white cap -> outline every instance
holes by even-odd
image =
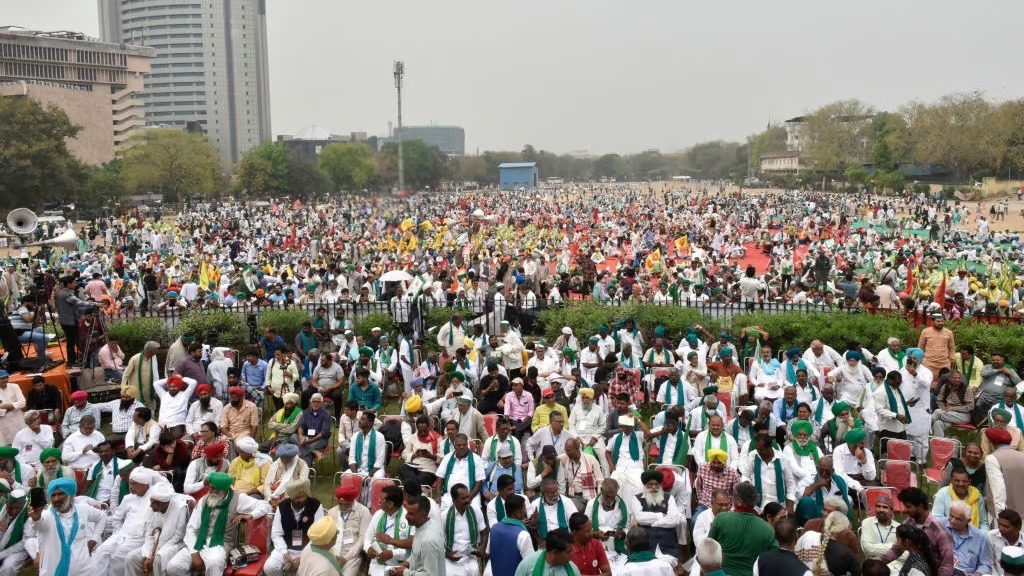
[[[572,335],[572,329],[569,327],[563,327],[562,330],[562,334],[567,335]]]
[[[236,448],[241,451],[252,454],[258,451],[259,446],[255,439],[249,436],[245,436],[236,442]]]
[[[167,483],[158,483],[151,488],[148,493],[151,500],[167,503],[171,499],[175,492],[171,484]]]

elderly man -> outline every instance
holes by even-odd
[[[874,457],[870,449],[865,446],[866,431],[860,427],[850,430],[845,436],[844,443],[836,447],[833,453],[834,472],[845,481],[848,488],[855,492],[861,492],[865,486],[878,485],[878,476]]]
[[[529,504],[531,520],[536,521],[536,529],[539,536],[544,539],[548,533],[557,529],[568,530],[568,518],[577,510],[576,506],[570,498],[559,493],[558,482],[553,478],[548,477],[541,481],[540,495]]]
[[[664,475],[660,470],[645,471],[640,477],[644,487],[643,492],[635,497],[638,502],[634,503],[635,517],[638,525],[645,527],[650,537],[650,549],[660,552],[671,557],[678,557],[678,544],[676,528],[681,521],[681,516],[674,498],[665,492],[662,486]]]
[[[291,570],[301,567],[300,556],[309,539],[308,532],[312,524],[324,517],[324,511],[319,501],[310,495],[310,484],[308,479],[289,480],[286,485],[287,499],[281,502],[274,517],[271,532],[271,539],[273,543],[273,549],[263,569],[266,576],[282,576]]]
[[[824,500],[833,496],[842,498],[848,511],[850,507],[849,490],[844,479],[834,473],[835,471],[833,460],[831,456],[823,456],[818,460],[817,473],[801,494],[796,494],[800,497],[795,511],[798,522],[802,525],[809,519],[822,518],[824,513]]]
[[[319,461],[326,449],[331,435],[332,422],[330,414],[323,407],[323,399],[321,395],[315,394],[311,397],[309,406],[299,418],[299,423],[296,433],[298,440],[300,456],[310,467],[315,461]]]
[[[22,489],[15,489],[8,494],[3,508],[0,512],[0,540],[0,576],[14,576],[30,557],[26,547],[26,541],[35,539],[36,535],[33,523],[28,523],[27,492]]]
[[[27,481],[36,473],[33,467],[25,465],[18,459],[19,453],[19,449],[8,446],[0,446],[0,478],[8,482],[8,488],[19,489],[27,489]]]
[[[708,462],[710,451],[714,449],[720,449],[728,455],[728,465],[733,468],[738,468],[740,451],[734,439],[724,431],[724,419],[718,414],[714,414],[707,418],[707,428],[699,433],[694,439],[691,454],[698,466]]]
[[[362,543],[360,535],[368,533],[372,514],[364,505],[358,502],[360,491],[357,486],[349,485],[342,485],[335,489],[334,494],[338,504],[326,512],[327,516],[334,520],[340,536],[330,551],[341,562],[343,576],[358,576],[365,564],[362,552]]]
[[[152,574],[164,574],[164,567],[171,558],[181,550],[189,514],[189,498],[183,495],[177,495],[169,484],[162,482],[153,485],[148,492],[150,511],[143,530],[145,541],[137,548],[128,553],[124,561],[125,567],[125,576],[141,576],[145,572]],[[151,559],[153,549],[157,551]]]
[[[479,440],[487,439],[488,435],[481,413],[477,409],[472,406],[472,398],[462,395],[457,398],[457,410],[450,416],[450,420],[455,420],[459,426],[459,432],[465,434],[469,437]]]
[[[640,480],[644,467],[643,443],[650,435],[650,430],[643,421],[628,415],[619,416],[619,432],[610,440],[606,450],[609,469],[609,476],[615,479],[619,483],[622,497],[628,497],[638,494],[642,491],[643,486]]]
[[[258,409],[255,404],[245,398],[245,389],[240,386],[233,386],[228,389],[229,404],[222,409],[221,417],[220,432],[236,443],[241,439],[245,437],[257,438],[259,434],[260,421]]]
[[[0,445],[10,445],[18,432],[26,426],[23,414],[26,404],[24,396],[19,386],[9,384],[9,374],[4,370],[0,369]]]
[[[79,423],[82,418],[87,415],[91,415],[94,419],[94,421],[98,421],[100,417],[100,412],[97,406],[88,403],[88,394],[83,391],[76,391],[71,394],[72,405],[67,410],[61,424],[61,435],[66,439],[79,429]]]
[[[234,478],[233,490],[254,498],[263,498],[261,490],[271,463],[267,461],[261,464],[255,457],[258,451],[258,444],[252,437],[244,437],[236,443],[238,455],[231,463],[227,473]]]
[[[533,460],[545,446],[553,446],[558,453],[564,453],[565,443],[571,438],[576,437],[573,433],[564,429],[566,419],[563,413],[559,412],[552,412],[550,416],[548,425],[538,428],[526,443],[527,455],[530,460]]]
[[[676,573],[671,562],[657,555],[658,550],[650,544],[653,539],[647,530],[640,526],[634,526],[626,535],[626,544],[629,554],[624,565],[616,570],[617,576],[672,576]]]
[[[741,475],[743,479],[753,483],[759,494],[758,508],[764,508],[765,504],[775,502],[784,507],[788,512],[792,513],[795,501],[796,482],[793,477],[792,468],[785,463],[781,451],[773,447],[771,436],[762,433],[755,436],[754,449],[748,452],[742,459],[740,465]]]
[[[198,400],[189,406],[185,420],[185,436],[182,438],[191,443],[198,441],[201,436],[201,426],[207,422],[220,423],[224,405],[222,401],[212,396],[213,390],[211,384],[198,384],[194,390]]]
[[[145,527],[151,511],[148,493],[154,484],[167,482],[158,473],[145,468],[134,468],[128,477],[129,494],[125,496],[111,516],[108,527],[112,529],[112,534],[93,551],[92,560],[98,566],[105,567],[110,574],[124,574],[126,557],[132,551],[140,547],[146,539]]]
[[[137,391],[137,399],[151,409],[156,408],[156,398],[153,385],[155,381],[160,380],[158,362],[156,357],[160,347],[159,343],[150,340],[144,346],[142,352],[134,355],[128,361],[121,380],[124,385],[135,387]]]
[[[992,560],[986,539],[986,533],[971,523],[972,513],[971,506],[963,501],[954,501],[950,505],[947,517],[942,523],[951,536],[954,558],[954,564],[957,570],[969,576],[992,574]]]
[[[969,506],[970,510],[969,520],[972,525],[979,528],[985,528],[989,526],[986,502],[983,495],[979,489],[971,485],[970,475],[966,468],[960,466],[952,468],[949,485],[941,488],[935,494],[931,512],[933,516],[945,518],[950,516],[951,505],[957,501],[963,501]]]
[[[1001,352],[993,352],[990,356],[990,363],[982,367],[981,372],[982,383],[976,392],[977,404],[977,415],[982,418],[994,404],[998,404],[1003,398],[1005,386],[1017,386],[1022,380],[1013,367],[1007,365],[1005,354]]]
[[[342,568],[339,562],[339,558],[332,551],[337,547],[339,531],[336,523],[329,518],[322,518],[311,525],[306,535],[310,544],[304,549],[296,560],[298,567],[297,576],[333,576],[342,573]]]
[[[618,495],[619,485],[614,479],[606,478],[601,485],[600,494],[586,503],[581,511],[587,514],[595,531],[594,537],[603,542],[606,552],[613,561],[619,560],[618,556],[627,554],[625,543],[626,532],[636,521],[634,510],[638,503],[631,499],[627,501]]]
[[[233,550],[237,542],[237,526],[241,521],[261,518],[270,512],[270,506],[266,503],[231,488],[236,479],[227,474],[213,473],[208,478],[210,492],[198,502],[188,521],[184,541],[184,548],[176,553],[167,563],[164,573],[170,576],[187,576],[196,572],[212,576],[221,576],[226,568],[228,551]]]
[[[91,470],[98,461],[98,457],[93,450],[98,444],[104,441],[104,436],[96,429],[97,419],[90,414],[82,417],[79,422],[78,430],[66,437],[62,447],[61,453],[63,461],[74,468],[84,470]]]
[[[582,448],[581,442],[577,439],[569,439],[565,445],[565,453],[558,456],[558,465],[562,472],[558,477],[560,484],[560,491],[571,498],[578,509],[582,510],[585,503],[595,497],[604,477],[600,464],[594,456],[585,452]]]
[[[39,573],[51,575],[86,576],[94,574],[96,570],[90,552],[101,541],[103,528],[107,519],[105,513],[84,502],[76,501],[75,496],[77,487],[74,478],[62,477],[52,480],[46,487],[47,497],[50,501],[49,512],[43,507],[31,508],[28,515],[37,534],[40,562]]]
[[[95,405],[100,413],[106,412],[111,414],[111,433],[105,437],[116,447],[123,445],[134,416],[136,410],[145,405],[137,400],[138,390],[135,386],[122,385],[120,392],[120,398]]]
[[[262,488],[263,496],[275,510],[286,494],[287,487],[292,482],[298,480],[308,480],[309,469],[306,463],[298,456],[299,450],[296,445],[289,443],[279,445],[276,453],[279,459],[272,463],[268,469]]]

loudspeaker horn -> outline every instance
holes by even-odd
[[[6,221],[8,227],[15,235],[25,235],[30,234],[35,231],[38,226],[38,218],[34,212],[27,208],[17,208],[8,213]]]
[[[69,252],[71,252],[75,250],[77,246],[79,237],[71,227],[61,234],[51,239],[25,245],[22,247],[45,246],[57,246],[62,247]]]

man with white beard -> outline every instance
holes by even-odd
[[[128,553],[124,561],[125,567],[124,576],[141,576],[144,568],[148,568],[150,575],[163,576],[166,563],[182,548],[189,512],[190,497],[176,494],[170,484],[165,482],[159,482],[149,489],[150,511],[144,529],[145,541],[137,548]],[[153,557],[154,545],[157,551]]]
[[[150,514],[150,504],[148,493],[153,484],[167,481],[154,471],[146,468],[135,468],[131,473],[128,480],[129,492],[111,515],[110,522],[114,527],[112,534],[93,551],[93,560],[97,566],[107,567],[110,574],[124,574],[125,558],[129,552],[141,546],[147,537],[144,529]]]
[[[228,551],[235,547],[237,540],[237,527],[241,520],[251,520],[261,518],[270,512],[269,504],[232,489],[234,478],[228,474],[217,472],[209,475],[207,480],[211,489],[209,493],[200,500],[189,520],[183,542],[184,546],[165,564],[165,574],[172,576],[188,576],[194,572],[204,573],[208,576],[221,576],[226,568]]]
[[[82,501],[75,501],[77,486],[74,478],[62,477],[50,481],[46,488],[50,507],[31,508],[29,517],[38,536],[38,549],[40,557],[39,574],[59,574],[69,576],[88,576],[96,572],[89,552],[97,545],[106,522],[106,514]]]
[[[5,505],[0,513],[0,526],[5,527],[0,533],[0,576],[14,576],[29,557],[29,553],[26,549],[26,541],[35,539],[35,532],[28,521],[27,492],[17,488],[8,494]]]
[[[618,496],[619,486],[616,480],[607,477],[602,483],[600,492],[596,498],[587,502],[582,511],[587,514],[591,521],[597,528],[594,533],[595,538],[602,541],[611,565],[621,564],[627,552],[625,541],[626,531],[634,524],[633,510],[635,503],[624,499]]]
[[[664,476],[662,472],[657,470],[643,472],[641,479],[644,487],[642,493],[636,496],[639,503],[635,513],[637,524],[647,529],[650,539],[650,549],[654,551],[674,558],[678,557],[678,543],[676,528],[680,524],[681,518],[675,499],[666,494],[662,486]]]

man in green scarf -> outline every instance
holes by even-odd
[[[199,501],[189,519],[184,540],[184,548],[172,557],[163,570],[169,576],[188,576],[192,573],[201,573],[207,576],[222,576],[227,564],[227,553],[237,545],[237,527],[240,522],[258,519],[270,513],[270,504],[232,489],[234,478],[226,473],[216,472],[209,475],[207,480],[211,491]]]
[[[635,526],[629,530],[626,536],[626,543],[629,555],[624,566],[616,570],[616,576],[674,576],[675,570],[670,562],[655,555],[651,548],[650,537],[647,530],[640,526]]]
[[[515,576],[580,576],[579,568],[571,561],[573,540],[571,535],[567,529],[557,529],[549,532],[545,538],[545,548],[523,558],[515,572]]]
[[[556,479],[548,477],[541,482],[541,494],[530,505],[532,509],[531,514],[531,520],[535,521],[538,535],[543,538],[552,531],[558,529],[569,529],[568,518],[577,510],[576,506],[570,498],[559,493],[559,486]]]
[[[483,515],[479,510],[470,506],[470,492],[464,484],[455,484],[450,490],[452,505],[441,518],[445,536],[445,557],[446,573],[450,575],[479,576],[479,559],[483,557],[486,550],[489,531]]]
[[[27,491],[20,489],[14,489],[7,495],[6,504],[0,512],[0,526],[6,527],[0,536],[0,574],[14,574],[29,559],[29,555],[25,548],[25,541],[35,537],[34,529],[26,526],[25,522],[27,518]]]

